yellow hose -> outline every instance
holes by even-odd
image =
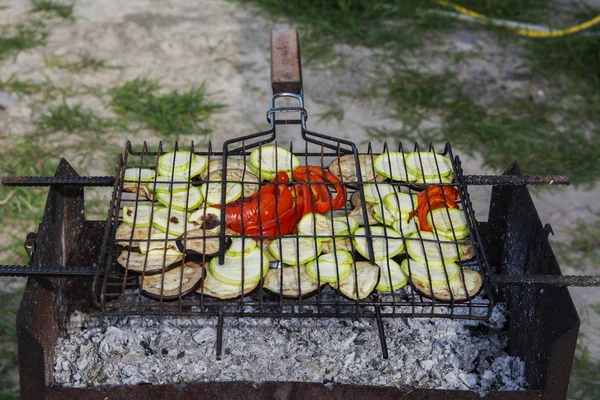
[[[522,36],[541,38],[546,38],[559,37],[568,35],[579,32],[599,23],[600,23],[600,14],[594,18],[575,26],[564,29],[547,31],[524,28],[505,27]],[[439,0],[438,3],[443,6],[451,8],[460,13],[475,18],[484,20],[488,18],[484,15],[476,12],[449,1],[443,0]]]

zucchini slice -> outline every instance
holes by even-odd
[[[409,256],[419,262],[431,266],[442,266],[453,263],[460,258],[460,248],[454,243],[444,242],[445,238],[439,238],[443,242],[439,242],[435,234],[431,232],[420,231],[421,238],[418,233],[412,234],[406,245]]]
[[[219,245],[220,241],[219,237],[214,233],[200,228],[187,231],[177,239],[176,244],[179,251],[183,252],[208,256],[216,255],[219,251],[220,247]],[[226,245],[230,242],[227,240]]]
[[[243,290],[241,285],[230,285],[222,282],[214,278],[211,274],[209,269],[206,274],[201,288],[197,290],[197,293],[223,300],[232,299],[249,294],[251,292],[258,286],[258,281],[254,283],[245,283]]]
[[[363,188],[365,199],[367,202],[376,204],[381,203],[386,196],[392,193],[396,193],[396,189],[393,185],[389,184],[364,184]]]
[[[344,251],[353,252],[352,241],[350,238],[344,237],[340,237],[333,240],[322,241],[322,253],[324,254],[331,253],[335,251],[346,250]]]
[[[371,226],[370,228],[371,238],[365,238],[366,232],[364,227],[359,228],[355,233],[354,242],[355,248],[361,255],[367,259],[369,259],[368,241],[372,242],[375,260],[383,260],[387,258],[391,258],[399,254],[404,250],[404,246],[402,236],[390,227],[385,228],[381,226]]]
[[[438,300],[448,302],[454,300],[454,302],[464,302],[474,298],[479,294],[483,285],[483,280],[481,276],[478,272],[464,268],[464,281],[461,273],[459,273],[457,278],[450,282],[450,292],[446,284],[439,286],[433,286],[433,297]],[[412,281],[415,288],[425,296],[430,298],[432,297],[430,288],[428,283],[424,283],[419,281]]]
[[[462,239],[468,235],[468,221],[465,215],[465,211],[461,209],[439,208],[428,213],[426,218],[429,225],[437,230],[446,234],[445,236],[453,239],[452,230],[457,235],[456,239]],[[459,237],[459,234],[463,234],[466,230],[467,235]]]
[[[156,219],[156,214],[161,208],[151,206],[143,205],[138,205],[137,208],[134,206],[123,206],[122,212],[123,222],[127,224],[136,228],[146,227],[150,226],[151,215],[153,211]]]
[[[257,192],[259,188],[260,179],[253,173],[248,170],[240,169],[227,169],[227,174],[226,179],[227,183],[238,183],[242,185],[243,180],[243,196],[246,197],[250,196]],[[210,181],[222,181],[222,176],[223,170],[219,169],[210,173],[207,180]]]
[[[385,153],[382,153],[377,156],[374,161],[374,167],[376,172],[395,181],[412,182],[418,178],[418,174],[415,173],[408,168],[408,156],[405,156],[405,153],[397,152],[389,152]]]
[[[360,206],[353,209],[348,215],[356,219],[361,226],[364,225],[364,221],[365,221],[363,213],[362,206]],[[365,204],[365,208],[367,212],[367,221],[369,225],[375,225],[379,222],[374,217],[373,209],[373,205],[369,203]]]
[[[437,153],[429,152],[412,152],[406,158],[406,165],[408,172],[418,177],[426,178],[426,180],[438,178],[447,176],[453,173],[452,161],[449,158]]]
[[[384,198],[383,203],[390,211],[393,211],[408,215],[410,213],[414,211],[417,205],[417,197],[418,196],[400,192],[390,193]]]
[[[168,193],[172,192],[175,193],[182,192],[186,191],[189,184],[185,178],[175,177],[172,180],[171,177],[159,176],[153,181],[148,183],[148,188],[151,192],[158,193]],[[184,180],[187,182],[182,182]]]
[[[127,168],[125,172],[124,179],[125,181],[142,182],[148,182],[154,180],[156,174],[154,170],[146,168]]]
[[[204,207],[204,205],[200,205],[198,209],[189,216],[188,222],[193,223],[199,228],[205,229],[210,232],[219,234],[220,230],[221,218],[221,213],[220,209],[213,207]]]
[[[142,294],[153,299],[167,301],[173,301],[192,293],[201,285],[202,279],[205,273],[205,269],[199,264],[189,261],[182,265],[163,273],[149,276],[138,277],[140,283]]]
[[[400,265],[392,259],[381,260],[377,265],[379,266],[381,273],[379,281],[376,288],[377,292],[392,292],[405,286],[408,282],[408,278],[403,271]]]
[[[124,268],[131,272],[144,273],[148,275],[156,274],[160,273],[164,270],[168,270],[174,267],[182,260],[183,256],[179,251],[172,249],[151,250],[145,254],[134,252],[124,249],[118,257],[117,262]]]
[[[407,237],[418,231],[418,227],[416,223],[416,218],[414,218],[409,221],[404,220],[400,219],[401,220],[396,221],[393,227],[401,236],[406,237]]]
[[[360,225],[358,221],[355,217],[351,216],[347,215],[349,216],[343,216],[335,217],[333,218],[334,222],[334,231],[338,221],[342,223],[347,225],[348,227],[349,232],[352,233],[357,229],[361,226]],[[338,232],[335,233],[339,234]]]
[[[174,171],[169,167],[165,167],[159,164],[157,168],[159,175],[171,178],[171,177],[180,179],[189,179],[199,175],[206,170],[208,164],[206,157],[196,156],[195,161],[191,166],[192,167],[187,166],[182,170]]]
[[[231,239],[231,244],[227,252],[232,255],[242,256],[242,254],[247,254],[254,250],[257,245],[255,240],[251,238],[243,238],[240,237]]]
[[[279,171],[283,171],[290,172],[301,164],[300,163],[299,159],[289,151],[281,147],[275,146],[263,146],[253,150],[248,160],[252,171],[263,180],[270,180],[274,178]]]
[[[324,254],[319,257],[319,262],[327,262],[341,264],[353,264],[353,259],[352,254],[345,250],[337,250],[337,251]]]
[[[243,276],[244,285],[259,282],[262,277],[268,272],[269,266],[268,256],[259,248],[256,248],[250,252],[241,256],[225,253],[224,265],[219,265],[217,256],[210,261],[209,268],[210,272],[213,277],[221,282],[231,285],[237,286],[242,285],[242,274]]]
[[[320,286],[318,282],[307,274],[305,264],[298,266],[291,266],[282,268],[270,269],[265,278],[263,285],[265,289],[274,294],[286,298],[297,298],[300,296],[304,298],[312,296],[317,291]]]
[[[373,216],[376,221],[384,225],[393,226],[395,222],[399,220],[403,217],[408,218],[408,214],[403,215],[399,212],[388,209],[383,203],[373,204]]]
[[[188,151],[179,151],[175,152],[169,152],[164,154],[159,157],[158,164],[163,170],[171,172],[171,171],[180,172],[184,171],[189,168],[189,164],[194,164],[196,161],[196,156]],[[204,163],[207,164],[207,159],[205,159]]]
[[[345,221],[333,219],[333,220],[321,214],[310,212],[303,216],[297,226],[298,231],[300,235],[315,236],[326,240],[332,238],[337,235],[348,235],[349,231],[348,225]]]
[[[150,235],[149,239],[139,241],[138,246],[141,253],[144,254],[152,250],[169,248],[172,249],[177,249],[177,246],[175,242],[176,236],[168,235],[163,232],[157,232]],[[164,242],[166,238],[166,243]]]
[[[444,267],[427,266],[426,264],[413,259],[406,259],[401,262],[401,267],[405,275],[409,277],[414,282],[419,282],[423,285],[429,285],[430,277],[432,286],[437,287],[446,287],[448,282],[452,282],[459,277],[460,271],[458,265],[454,263],[448,264]]]
[[[312,238],[305,238],[288,235],[274,240],[270,243],[269,248],[270,253],[278,260],[286,264],[291,265],[305,264],[310,261],[316,259],[322,251],[322,243],[318,240],[316,241]]]
[[[329,253],[311,261],[306,264],[306,273],[312,278],[319,282],[334,283],[340,282],[344,280],[353,272],[352,263],[341,263],[337,264],[334,262],[322,258],[333,254],[334,253]]]
[[[167,208],[163,208],[154,211],[153,226],[163,232],[167,232],[171,235],[179,236],[183,234],[186,228],[187,222],[187,214],[183,211],[172,209],[171,211]]]
[[[204,200],[208,205],[212,205],[221,204],[221,199],[222,183],[217,181],[211,181],[204,184],[200,187],[200,191]],[[238,183],[226,183],[226,191],[225,204],[229,203],[236,200],[242,196],[242,185]]]
[[[364,299],[370,295],[376,287],[379,279],[379,268],[376,264],[372,264],[369,262],[357,262],[355,266],[357,281],[355,277],[354,269],[348,277],[339,283],[339,291],[345,296],[353,300],[360,300]],[[333,288],[337,288],[337,283],[329,283]]]
[[[353,154],[348,154],[333,160],[328,167],[329,171],[345,183],[351,185],[358,184],[358,174],[356,168],[355,158]],[[358,155],[362,178],[362,182],[380,182],[386,179],[385,177],[379,174],[374,170],[372,160],[372,155],[368,154]]]
[[[189,191],[185,191],[174,193],[158,193],[156,197],[157,201],[166,206],[179,211],[193,210],[199,207],[202,203],[202,195],[199,188],[194,186],[189,186]]]

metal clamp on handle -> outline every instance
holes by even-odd
[[[273,94],[284,93],[291,93],[300,94],[302,90],[302,78],[301,63],[299,41],[299,36],[296,29],[279,29],[271,31],[271,82]]]

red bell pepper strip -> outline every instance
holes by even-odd
[[[341,182],[339,178],[317,166],[301,166],[293,170],[293,177],[295,181],[304,182],[310,182],[311,190],[314,197],[316,211],[323,214],[332,209],[336,210],[342,208],[347,200],[347,190]],[[327,182],[329,186],[334,188],[338,194],[331,200],[331,194],[321,182]],[[312,185],[313,182],[318,184]]]
[[[419,226],[420,230],[425,231],[431,232],[434,230],[429,225],[427,221],[427,215],[432,211],[436,209],[443,208],[447,207],[457,209],[458,205],[454,201],[450,200],[446,200],[440,196],[437,196],[429,199],[429,203],[425,203],[417,212],[419,222]]]
[[[261,225],[254,225],[245,230],[245,234],[249,236],[273,236],[286,235],[293,232],[299,220],[303,214],[303,199],[301,195],[297,199],[296,204],[283,213],[279,215],[275,218],[269,221],[264,222],[264,220]]]

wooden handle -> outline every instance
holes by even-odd
[[[299,94],[302,88],[302,78],[301,63],[299,41],[299,36],[296,29],[280,29],[271,31],[271,82],[274,94],[286,92]]]

